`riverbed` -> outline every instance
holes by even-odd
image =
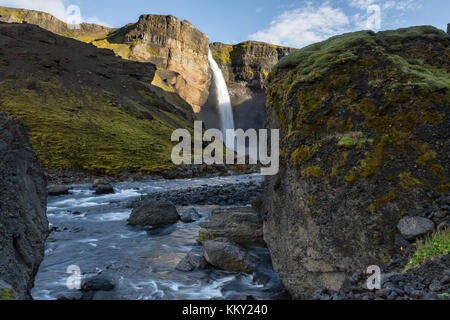
[[[202,217],[200,221],[186,224],[180,221],[172,226],[154,229],[147,229],[129,226],[127,220],[132,210],[132,204],[143,196],[162,192],[182,194],[185,189],[199,187],[217,187],[250,183],[261,184],[263,179],[259,174],[248,175],[175,180],[162,179],[137,182],[125,182],[114,185],[115,194],[97,196],[91,185],[74,185],[69,195],[48,198],[48,218],[53,231],[47,239],[45,257],[37,275],[32,295],[35,300],[52,300],[75,293],[67,287],[67,279],[71,274],[66,273],[69,266],[78,266],[84,278],[96,275],[105,275],[114,279],[116,286],[113,293],[118,299],[137,300],[173,300],[248,299],[276,299],[284,291],[280,281],[272,268],[267,248],[254,248],[250,251],[260,259],[258,266],[259,278],[267,279],[262,282],[256,279],[255,275],[223,271],[212,268],[183,272],[176,270],[176,265],[190,250],[199,245],[197,241],[199,222],[208,220],[212,211],[216,208],[227,206],[213,205],[189,205],[177,206],[177,211],[196,209]]]

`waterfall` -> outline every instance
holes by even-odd
[[[221,130],[223,133],[226,146],[234,150],[234,141],[229,141],[231,142],[226,141],[226,130],[229,129],[234,130],[234,123],[233,112],[230,98],[228,90],[227,85],[222,72],[218,65],[214,59],[210,50],[209,49],[208,58],[213,74],[213,80],[215,84],[216,90],[217,103],[217,107],[219,111],[221,120]]]

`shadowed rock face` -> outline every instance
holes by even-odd
[[[19,123],[0,112],[0,193],[2,198],[0,202],[0,281],[6,282],[15,291],[17,299],[28,299],[34,283],[34,279],[44,255],[44,246],[47,236],[48,224],[46,216],[46,183],[36,157],[29,143],[24,129]]]
[[[55,34],[31,24],[14,24],[0,23],[0,110],[20,120],[28,130],[30,140],[46,173],[60,174],[62,170],[72,170],[80,172],[100,173],[150,171],[157,169],[170,169],[173,165],[170,155],[173,145],[170,138],[174,129],[192,126],[193,115],[192,108],[175,93],[170,93],[152,85],[156,69],[155,64],[125,60],[118,57],[111,51]]]
[[[235,122],[235,127],[246,129],[252,128],[259,129],[264,127],[266,117],[265,102],[266,98],[265,91],[265,82],[269,73],[281,58],[296,50],[292,48],[282,47],[260,42],[249,41],[234,45],[228,45],[216,42],[210,45],[213,56],[223,73],[228,86],[234,114]],[[208,100],[202,110],[200,117],[206,121],[208,126],[218,128],[219,124],[216,108],[214,83],[212,83]]]
[[[286,287],[294,298],[310,298],[317,289],[339,289],[345,277],[357,272],[365,273],[369,265],[380,265],[396,253],[400,254],[394,243],[399,219],[416,210],[423,210],[449,191],[449,134],[450,130],[449,107],[450,86],[449,82],[450,36],[436,28],[423,26],[376,33],[365,31],[342,35],[300,50],[281,60],[269,78],[268,89],[269,129],[280,129],[281,168],[278,176],[266,177],[263,211],[264,238],[271,252],[274,267]],[[433,229],[431,224],[424,231]]]

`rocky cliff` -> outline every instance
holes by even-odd
[[[130,54],[129,58],[153,63],[159,68],[158,77],[167,87],[173,87],[178,94],[193,106],[194,111],[198,112],[208,97],[209,87],[211,78],[208,60],[208,49],[209,41],[208,36],[202,33],[187,21],[180,21],[175,16],[153,15],[142,15],[137,23],[126,27],[117,31],[108,38],[113,42],[118,41],[130,45]]]
[[[24,23],[37,25],[44,29],[45,29],[57,34],[73,37],[77,37],[89,39],[94,39],[98,37],[104,37],[115,29],[102,26],[95,24],[83,23],[79,25],[79,28],[75,28],[47,13],[33,10],[9,8],[7,7],[0,7],[0,21],[8,23]]]
[[[282,47],[260,42],[248,41],[235,45],[228,45],[216,42],[211,44],[210,48],[214,58],[223,72],[229,91],[232,104],[234,108],[236,126],[240,128],[263,128],[266,119],[265,108],[265,102],[266,98],[265,91],[265,82],[269,73],[281,58],[296,50],[292,48]],[[214,125],[214,114],[208,117],[208,113],[215,109],[215,98],[212,94],[207,104],[202,112]],[[214,94],[214,89],[210,91]],[[252,117],[247,116],[251,113]]]
[[[140,173],[172,168],[171,155],[172,146],[171,135],[175,128],[192,128],[193,114],[191,107],[175,93],[170,93],[151,85],[156,69],[155,65],[124,60],[118,57],[111,51],[55,34],[30,24],[0,24],[0,110],[20,120],[28,129],[31,142],[36,151],[41,164],[46,170],[72,170],[104,173],[133,172]]]
[[[34,283],[34,279],[44,255],[44,246],[47,235],[48,224],[46,216],[46,183],[36,157],[27,138],[24,128],[16,121],[0,112],[0,193],[2,197],[0,204],[0,299],[28,299]]]
[[[263,210],[264,220],[264,237],[270,249],[275,269],[294,298],[311,297],[316,289],[325,288],[339,290],[344,278],[355,272],[365,273],[368,266],[379,265],[395,252],[394,239],[398,237],[397,222],[404,216],[419,213],[432,206],[435,200],[450,189],[449,179],[450,123],[449,116],[450,84],[449,80],[450,38],[446,33],[431,27],[415,27],[377,33],[365,31],[338,36],[295,52],[281,60],[268,79],[268,100],[269,128],[280,128],[281,166],[279,175],[266,178]]]
[[[175,16],[157,15],[142,15],[137,23],[131,23],[121,28],[109,28],[93,24],[82,23],[77,30],[49,14],[37,11],[0,7],[0,21],[12,23],[25,23],[37,25],[54,33],[86,42],[91,43],[100,48],[112,49],[121,58],[142,62],[149,62],[155,64],[158,69],[153,84],[158,86],[169,92],[176,92],[193,107],[194,112],[198,112],[208,97],[211,78],[208,60],[208,51],[209,41],[208,36],[202,33],[188,22],[178,20]]]

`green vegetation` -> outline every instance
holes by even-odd
[[[444,231],[435,233],[430,237],[424,241],[419,240],[416,244],[417,250],[407,265],[406,270],[412,268],[416,267],[430,259],[434,259],[442,257],[448,255],[450,252],[450,233],[449,229]]]
[[[449,190],[448,162],[446,158],[448,145],[444,141],[446,136],[450,95],[450,37],[443,31],[426,26],[375,33],[364,31],[337,36],[294,52],[280,61],[268,77],[267,103],[279,123],[281,143],[281,162],[295,166],[304,176],[312,178],[323,177],[332,185],[344,182],[349,191],[360,181],[363,185],[376,186],[376,192],[367,196],[368,212],[383,214],[396,208],[397,214],[409,208],[412,203],[405,201],[413,188],[422,191],[422,195]],[[386,220],[393,224],[396,216],[391,214]]]
[[[112,173],[126,170],[141,173],[149,172],[157,168],[168,169],[173,166],[170,157],[173,145],[170,138],[173,130],[180,127],[190,128],[191,124],[186,123],[183,119],[164,111],[148,106],[153,104],[151,92],[141,92],[142,97],[148,101],[145,105],[125,97],[119,97],[107,91],[96,91],[90,88],[82,87],[71,90],[55,82],[35,81],[36,90],[27,89],[27,85],[17,88],[17,83],[5,81],[0,83],[0,110],[21,120],[28,129],[31,142],[43,167],[55,169],[76,169],[104,173]]]
[[[0,300],[16,300],[16,292],[14,290],[10,289],[2,289],[4,290],[0,290]]]
[[[0,15],[3,16],[11,16],[15,18],[17,23],[22,23],[26,15],[29,10],[19,9],[5,7],[1,7],[0,5]]]

